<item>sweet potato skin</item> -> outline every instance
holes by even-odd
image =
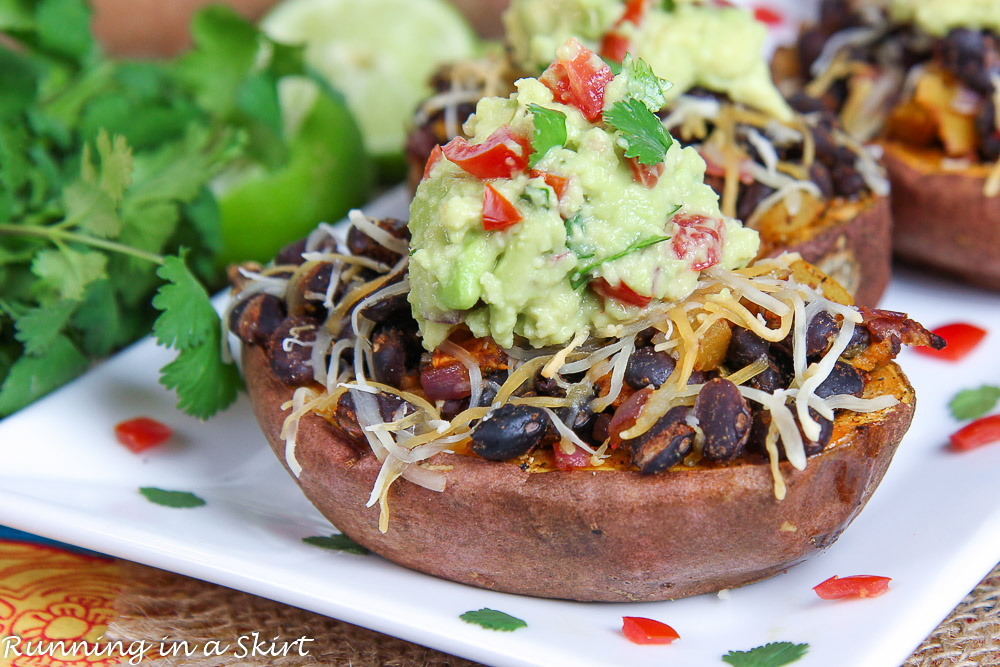
[[[784,229],[782,225],[783,205],[775,208],[777,220],[765,218],[761,231],[761,246],[760,257],[776,256],[784,252],[799,252],[804,260],[816,266],[846,288],[858,305],[875,306],[890,282],[892,263],[892,232],[893,222],[888,198],[870,195],[857,202],[831,201],[810,224],[796,229]]]
[[[884,161],[893,187],[894,247],[897,256],[908,263],[928,268],[995,290],[1000,290],[1000,197],[989,198],[982,193],[990,165],[975,165],[960,171],[945,170],[941,165],[941,153],[928,149],[915,149],[896,142],[886,142]]]
[[[301,419],[295,456],[304,469],[297,480],[306,495],[327,518],[352,539],[395,563],[426,573],[483,588],[528,595],[586,601],[629,601],[673,599],[739,586],[771,576],[830,546],[864,505],[882,477],[912,417],[916,398],[901,371],[892,363],[875,374],[869,388],[878,394],[890,390],[902,400],[897,406],[873,415],[852,415],[837,420],[832,444],[801,472],[781,463],[789,494],[782,502],[774,500],[773,481],[767,465],[746,463],[645,476],[626,470],[523,472],[518,466],[454,454],[439,454],[431,463],[447,467],[447,488],[439,494],[399,479],[388,492],[389,530],[384,534],[378,531],[378,508],[364,508],[379,469],[378,460],[337,437],[331,424],[313,413]],[[278,436],[286,413],[279,408],[294,390],[272,376],[264,351],[257,347],[244,347],[244,367],[251,400],[260,425],[280,461],[285,461],[285,442]]]

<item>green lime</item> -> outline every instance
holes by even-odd
[[[344,216],[350,208],[362,205],[367,199],[373,176],[373,165],[363,146],[361,135],[353,116],[343,102],[320,92],[317,84],[309,80],[287,77],[282,82],[281,102],[285,118],[288,159],[280,168],[270,171],[257,164],[226,174],[215,185],[222,225],[223,249],[218,260],[222,265],[245,260],[268,261],[287,243],[304,236],[320,222],[335,222]]]
[[[472,57],[477,49],[477,39],[462,15],[446,0],[287,0],[275,8],[261,23],[263,30],[276,41],[306,45],[306,59],[344,94],[361,127],[366,147],[375,155],[399,154],[403,149],[407,125],[418,103],[431,93],[427,80],[440,63]]]

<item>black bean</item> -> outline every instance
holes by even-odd
[[[642,474],[653,474],[661,472],[678,463],[693,450],[695,430],[686,423],[688,407],[678,406],[669,411],[639,437],[627,442],[631,448],[632,461]]]
[[[867,327],[861,325],[857,325],[854,330],[852,337],[847,347],[841,357],[851,359],[863,353],[871,345],[871,335]]]
[[[780,389],[789,387],[790,379],[782,371],[774,359],[768,356],[768,367],[763,371],[749,380],[747,385],[755,389],[771,394]]]
[[[838,163],[831,171],[831,176],[833,180],[835,193],[840,196],[845,197],[852,197],[863,191],[866,187],[865,181],[857,169],[851,164]]]
[[[690,385],[703,384],[713,379],[720,377],[720,372],[716,370],[703,371],[693,370],[688,379],[687,384]]]
[[[543,377],[540,369],[534,376],[533,386],[536,393],[541,396],[562,397],[566,396],[566,391],[559,384],[555,376],[549,378]]]
[[[335,413],[336,419],[328,421],[338,432],[357,444],[366,446],[368,441],[359,423],[352,394],[349,392],[342,395],[338,401]],[[400,397],[384,392],[379,392],[373,395],[377,402],[381,419],[386,422],[395,420],[400,407],[406,402]],[[414,411],[412,405],[407,404],[403,416]]]
[[[302,316],[287,317],[273,332],[268,343],[271,369],[279,379],[287,384],[302,385],[310,383],[313,379],[313,369],[311,364],[312,344],[316,337],[317,330],[321,323],[314,318]]]
[[[992,99],[988,97],[976,120],[977,133],[980,138],[979,155],[985,161],[994,162],[1000,158],[1000,128],[996,128],[996,108]]]
[[[590,440],[592,435],[594,422],[597,416],[586,402],[574,407],[556,409],[556,415],[572,430],[584,440]]]
[[[829,443],[832,437],[833,425],[831,421],[819,415],[814,409],[810,408],[809,413],[812,419],[819,423],[820,427],[820,435],[816,441],[810,440],[803,432],[798,416],[797,411],[793,410],[793,415],[797,426],[801,434],[806,455],[811,456],[820,453]]]
[[[239,304],[232,312],[229,319],[229,328],[244,342],[251,345],[265,345],[285,317],[284,304],[278,297],[268,294],[257,294]]]
[[[352,226],[347,235],[347,245],[353,255],[364,256],[390,266],[394,265],[399,260],[401,256],[380,244],[356,227]],[[406,221],[389,218],[374,221],[377,226],[387,231],[391,235],[397,238],[409,241],[410,235]]]
[[[540,444],[550,427],[551,423],[544,411],[532,406],[507,404],[493,411],[489,418],[481,422],[472,433],[470,447],[477,455],[489,460],[499,461],[506,460],[525,454]]]
[[[397,322],[401,319],[405,319],[412,320],[411,308],[406,294],[399,294],[382,299],[371,304],[362,309],[359,314],[367,319],[377,323],[392,322]]]
[[[996,71],[998,56],[994,39],[986,32],[964,28],[957,28],[951,30],[940,43],[941,62],[943,67],[955,75],[970,88],[984,95],[992,95],[993,89],[989,74]]]
[[[813,357],[825,354],[832,344],[840,329],[836,318],[827,311],[820,311],[809,323],[806,333],[806,352],[808,357]]]
[[[828,168],[822,163],[816,160],[810,169],[810,179],[816,184],[824,198],[831,198],[835,194],[833,181]]]
[[[309,315],[322,319],[325,314],[323,303],[332,276],[333,264],[325,262],[320,262],[309,267],[307,271],[297,279],[295,287],[300,297],[289,301],[296,304],[292,306],[292,315]],[[334,299],[343,292],[343,287],[338,285],[335,289]]]
[[[827,378],[818,386],[815,393],[821,398],[826,398],[833,395],[847,394],[859,397],[863,395],[865,383],[863,374],[850,364],[838,361]]]
[[[731,461],[743,451],[750,434],[751,418],[749,407],[735,384],[728,380],[717,378],[706,383],[699,393],[695,406],[695,414],[705,437],[704,454],[709,459],[719,461]]]
[[[823,99],[811,96],[801,91],[791,96],[788,101],[791,107],[798,112],[804,114],[819,112],[827,110]]]
[[[827,37],[819,28],[813,28],[803,32],[798,42],[798,58],[804,75],[808,76],[811,67],[821,53],[826,42]]]
[[[277,265],[293,265],[297,266],[303,264],[305,261],[301,254],[305,251],[307,239],[304,238],[287,245],[280,250],[275,257],[274,262]]]
[[[766,356],[769,350],[769,343],[751,331],[742,327],[734,326],[726,355],[726,365],[735,370],[752,364],[762,357]]]
[[[832,126],[824,122],[820,122],[813,127],[813,131],[816,159],[823,163],[830,168],[836,165],[838,161],[838,150],[839,146],[832,132]]]
[[[741,220],[747,220],[753,213],[761,201],[775,191],[773,188],[756,181],[744,188],[737,202],[737,217]]]
[[[397,326],[385,325],[378,328],[372,335],[372,358],[375,380],[398,388],[402,387],[402,381],[408,370],[414,370],[419,361],[420,353],[419,347],[414,345],[408,332]]]
[[[658,388],[663,384],[674,370],[676,362],[666,351],[656,352],[653,346],[641,348],[635,351],[630,358],[624,376],[624,382],[633,389],[638,390],[650,385]]]
[[[607,441],[610,437],[609,428],[612,417],[609,413],[600,413],[595,419],[592,426],[591,435],[593,441],[600,443]]]

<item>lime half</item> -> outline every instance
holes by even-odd
[[[409,121],[418,103],[429,95],[428,78],[440,63],[472,57],[477,50],[477,39],[462,15],[447,0],[287,0],[275,8],[261,23],[263,30],[276,41],[306,45],[306,59],[345,95],[349,107],[358,119],[367,149],[375,156],[401,154]]]

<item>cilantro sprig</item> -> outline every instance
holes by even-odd
[[[646,105],[643,101],[633,98],[628,98],[613,104],[604,114],[605,122],[617,131],[625,149],[625,156],[637,159],[639,163],[646,165],[655,165],[664,161],[667,151],[672,143],[672,138],[659,119]]]
[[[950,401],[949,406],[952,416],[957,420],[969,420],[979,418],[994,409],[1000,400],[1000,386],[988,385],[983,385],[977,388],[962,390]]]
[[[779,667],[800,660],[808,651],[809,645],[805,643],[799,644],[794,644],[790,642],[774,642],[746,651],[731,651],[722,657],[722,661],[737,667]]]
[[[90,9],[87,0],[0,1],[0,26],[9,40],[0,46],[0,231],[0,419],[86,371],[95,362],[152,330],[159,342],[177,351],[177,358],[162,370],[161,383],[176,390],[180,408],[203,419],[233,401],[239,382],[234,366],[221,362],[222,327],[207,295],[225,282],[217,257],[223,245],[219,207],[211,187],[223,171],[234,184],[250,164],[278,170],[291,159],[277,92],[280,79],[289,74],[311,77],[327,95],[337,96],[304,62],[302,48],[275,44],[232,10],[217,6],[199,13],[192,27],[197,47],[172,62],[121,62],[104,57],[90,34]]]
[[[521,619],[510,615],[504,612],[487,608],[484,608],[479,610],[466,612],[460,615],[460,619],[468,623],[479,625],[486,629],[504,632],[510,632],[523,627],[527,627],[527,623]]]
[[[575,290],[581,287],[590,280],[594,271],[605,263],[617,260],[651,246],[669,240],[671,236],[656,236],[635,242],[624,250],[602,259],[591,262],[576,270],[570,277],[571,286]]]
[[[567,140],[566,118],[565,114],[557,110],[549,109],[536,104],[530,104],[529,108],[532,112],[534,128],[532,139],[532,152],[529,158],[529,167],[534,167],[545,155],[551,148],[564,146]]]

